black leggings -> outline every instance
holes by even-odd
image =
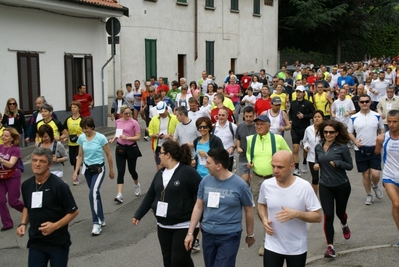
[[[351,190],[351,186],[349,182],[335,187],[328,187],[321,184],[319,186],[319,192],[320,200],[324,215],[324,230],[327,241],[327,244],[333,244],[334,234],[334,229],[333,225],[334,219],[334,203],[335,201],[336,213],[337,217],[339,218],[342,225],[345,225],[347,222],[347,218],[346,209]]]
[[[234,157],[229,157],[229,163],[228,170],[231,171],[232,171],[233,166],[234,162]]]
[[[314,168],[315,163],[313,162],[308,162],[311,175],[312,179],[312,185],[318,185],[319,183],[319,171],[315,171]]]
[[[122,155],[118,153],[118,149],[116,148],[115,150],[115,154],[116,164],[118,172],[117,179],[117,184],[124,184],[124,177],[126,166],[126,160],[128,164],[128,169],[134,181],[138,179],[138,175],[136,171],[136,167],[137,157],[130,157],[129,159],[128,152],[126,155]],[[133,149],[130,147],[126,148],[129,149]]]
[[[264,249],[263,264],[264,267],[283,267],[284,261],[285,259],[287,267],[304,267],[306,263],[307,252],[304,253],[299,255],[284,255],[273,252],[266,249]]]
[[[163,259],[164,267],[194,267],[194,264],[191,258],[191,249],[188,251],[185,249],[184,242],[188,230],[187,228],[181,229],[169,229],[158,226],[158,238],[160,243]],[[200,228],[196,228],[194,231],[193,236],[197,236]]]
[[[79,149],[79,145],[75,146],[69,146],[69,153],[68,153],[69,155],[70,163],[74,168],[75,171],[76,161],[76,159],[78,155]]]

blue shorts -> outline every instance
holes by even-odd
[[[142,106],[133,106],[135,110],[140,111],[141,107]]]
[[[384,184],[393,184],[397,186],[398,187],[399,187],[399,183],[396,182],[389,178],[383,178],[382,180]]]
[[[381,170],[381,154],[376,155],[375,153],[370,153],[372,154],[368,155],[361,153],[361,151],[355,150],[355,158],[358,172],[364,172],[368,170],[368,169]]]

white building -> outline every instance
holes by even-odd
[[[167,78],[169,85],[172,80],[177,80],[181,77],[186,77],[188,82],[197,81],[201,76],[201,72],[205,70],[214,75],[217,83],[221,84],[231,68],[237,73],[248,71],[258,72],[263,68],[273,75],[278,69],[278,53],[277,49],[278,29],[278,0],[272,0],[129,0],[120,0],[119,3],[129,8],[131,15],[120,19],[121,24],[120,43],[117,47],[115,79],[116,89],[124,88],[126,83],[132,83],[138,79],[142,84],[152,76]],[[108,68],[109,72],[109,93],[113,85],[113,69],[111,63]],[[113,99],[115,95],[109,95]]]
[[[112,0],[0,0],[0,67],[1,71],[0,80],[0,88],[2,99],[0,103],[0,110],[3,110],[7,99],[11,97],[16,98],[20,108],[30,115],[35,109],[35,99],[42,94],[53,107],[62,123],[69,113],[67,110],[79,84],[85,84],[88,92],[94,97],[94,106],[92,113],[97,125],[102,125],[103,119],[103,103],[107,104],[107,86],[102,93],[101,78],[101,69],[108,57],[107,52],[109,48],[106,39],[105,22],[108,17],[120,17],[128,14],[128,9]]]

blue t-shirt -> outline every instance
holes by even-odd
[[[246,184],[242,178],[235,174],[234,173],[231,177],[225,180],[219,180],[210,175],[204,177],[199,186],[197,197],[204,201],[204,208],[202,226],[203,230],[212,234],[228,234],[242,231],[242,214],[243,212],[242,207],[251,206],[253,205],[250,187]],[[220,192],[219,208],[211,208],[207,207],[208,198],[209,192]]]
[[[87,165],[100,164],[104,163],[104,153],[103,146],[107,144],[108,142],[107,138],[102,134],[97,132],[96,131],[94,138],[90,141],[88,141],[86,136],[85,134],[81,134],[78,139],[77,142],[82,148],[84,155],[84,163]]]
[[[197,161],[197,172],[200,174],[201,178],[205,178],[204,177],[209,174],[209,170],[207,169],[205,165],[201,165],[199,160],[200,156],[199,157],[198,151],[201,150],[207,153],[210,149],[210,145],[209,141],[204,144],[202,144],[198,141],[196,149]]]

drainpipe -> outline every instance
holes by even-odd
[[[104,95],[105,91],[104,80],[104,69],[107,65],[114,57],[114,55],[112,55],[111,58],[109,58],[102,68],[101,71],[102,90],[102,96],[103,114],[103,126],[106,127],[107,127],[108,117],[107,105],[105,105],[105,99]]]
[[[194,37],[195,39],[194,44],[194,48],[195,52],[194,55],[194,59],[197,60],[198,56],[198,0],[195,0],[194,8],[195,8],[195,21]]]

